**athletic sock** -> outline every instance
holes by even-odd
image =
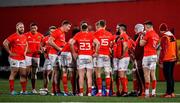
[[[106,89],[107,93],[109,93],[111,81],[111,78],[107,77],[109,78],[106,78]]]
[[[9,80],[9,82],[10,92],[14,91],[14,80]]]
[[[145,95],[148,96],[149,96],[149,92],[150,84],[151,83],[147,82],[145,84]]]
[[[68,83],[67,76],[63,76],[62,80],[63,84],[64,92],[67,93],[68,93]]]
[[[88,87],[88,93],[91,93],[92,91],[92,87]]]
[[[138,90],[138,87],[137,80],[133,80],[133,90],[136,91]]]
[[[97,81],[98,91],[100,94],[102,91],[102,81],[101,77],[99,78],[97,78],[96,83]]]
[[[25,92],[26,90],[26,84],[27,86],[26,82],[27,83],[26,81],[22,82],[19,83],[21,83],[22,91]]]
[[[156,94],[156,88],[157,82],[158,81],[154,80],[152,82],[152,95]]]

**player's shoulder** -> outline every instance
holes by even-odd
[[[38,36],[44,37],[44,35],[42,33],[38,32]]]
[[[9,34],[8,39],[10,38],[13,38],[18,36],[17,33],[14,33],[10,35]]]
[[[25,36],[27,36],[31,35],[31,32],[28,32],[24,33]]]

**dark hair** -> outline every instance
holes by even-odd
[[[119,26],[123,31],[127,31],[127,26],[124,24],[119,24]]]
[[[106,21],[104,20],[99,20],[99,24],[101,27],[105,27],[106,25]]]
[[[153,26],[153,23],[152,22],[148,20],[149,21],[145,21],[144,24],[145,25]]]
[[[30,27],[35,26],[37,26],[37,24],[33,22],[31,24],[30,22]]]
[[[81,21],[81,26],[82,30],[85,30],[89,27],[88,26],[87,22],[83,21],[82,23]]]
[[[49,30],[52,29],[56,29],[56,26],[51,26],[50,25]]]
[[[71,23],[67,20],[63,20],[61,24],[62,25],[69,25],[67,24],[71,25]]]

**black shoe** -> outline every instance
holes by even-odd
[[[129,96],[137,97],[138,95],[138,93],[134,91],[133,91],[129,93]]]

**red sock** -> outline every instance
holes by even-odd
[[[137,80],[133,80],[133,90],[136,91],[138,90],[138,87]]]
[[[10,91],[11,93],[14,89],[14,80],[9,80],[9,83]]]
[[[99,78],[97,78],[96,83],[97,81],[98,90],[102,90],[102,81],[101,77]]]
[[[80,88],[80,93],[83,93],[84,89],[83,91],[83,88]]]
[[[152,89],[156,89],[157,82],[158,81],[154,80],[152,82]]]
[[[21,83],[22,91],[25,92],[26,90],[26,84],[27,86],[26,82],[27,83],[26,81],[22,82],[19,83]]]
[[[151,83],[147,82],[145,84],[145,89],[149,89],[150,88],[150,84]]]
[[[127,86],[127,79],[125,78],[121,78],[121,81],[123,92],[127,92],[128,91]]]
[[[118,77],[116,82],[117,92],[120,93],[120,85],[121,79]]]
[[[52,93],[55,93],[55,82],[53,80],[52,85]]]
[[[106,89],[109,90],[110,90],[111,78],[106,78]]]
[[[92,91],[92,87],[88,87],[88,93],[91,93]]]
[[[125,78],[125,89],[124,87],[125,90],[123,91],[128,92],[128,78]]]
[[[67,93],[68,93],[68,83],[67,76],[63,76],[62,80],[63,84],[64,92]]]

